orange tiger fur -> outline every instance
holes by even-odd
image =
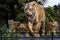
[[[33,35],[33,37],[39,37],[39,33],[34,34],[33,32],[39,32],[41,27],[41,24],[42,22],[45,22],[45,13],[43,7],[39,4],[34,1],[33,1],[29,3],[26,3],[26,5],[25,6],[26,8],[24,9],[25,14],[28,15],[27,18],[28,18],[28,20],[30,20],[30,21],[28,21],[28,27],[29,27],[29,30],[31,33],[33,33],[32,35]],[[33,10],[36,12],[35,14],[38,15],[33,17],[33,18],[30,18],[33,14],[32,12],[33,12]],[[36,17],[36,19],[34,19],[34,17]],[[33,22],[31,22],[31,20],[33,20]],[[28,16],[31,15],[30,17]],[[29,7],[31,8],[29,9]],[[36,20],[36,21],[34,21],[34,20]],[[44,29],[44,26],[43,29]],[[29,18],[30,18],[30,19]],[[33,19],[34,19],[34,20]],[[36,20],[37,19],[37,20]],[[35,23],[34,23],[35,22]]]

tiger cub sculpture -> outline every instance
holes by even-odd
[[[52,31],[55,36],[56,34],[56,33],[58,30],[57,21],[53,21],[51,22],[46,22],[46,27],[47,35],[50,35],[51,33]]]

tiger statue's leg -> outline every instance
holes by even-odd
[[[55,36],[56,34],[56,29],[55,27],[52,31]]]
[[[33,25],[30,21],[29,23],[29,27],[28,25],[29,29],[30,34],[31,32],[32,37],[40,37],[39,33],[40,29],[40,27],[41,23],[39,21],[34,27]]]
[[[33,28],[32,30],[33,25],[29,20],[28,22],[28,29],[30,34],[33,35]]]
[[[45,17],[44,17],[41,22],[42,22],[42,35],[45,35],[46,28],[45,27]]]
[[[39,22],[34,26],[33,30],[34,28],[34,36],[32,37],[40,37],[39,31],[40,31],[41,22]]]

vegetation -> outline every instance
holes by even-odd
[[[23,8],[24,10],[23,3],[29,2],[29,0],[0,0],[0,19],[2,19],[3,23],[0,23],[0,25],[2,25],[1,29],[0,27],[0,32],[13,32],[11,30],[6,27],[6,24],[4,20],[3,22],[3,19],[7,20],[8,19],[13,19],[17,21],[23,22],[27,22],[25,21],[27,20],[24,14],[24,12]],[[54,7],[49,6],[45,8],[46,14],[46,21],[48,22],[54,20],[58,22],[60,25],[59,21],[60,23],[60,4],[56,5],[52,6]],[[36,0],[36,1],[37,1],[38,0]],[[44,0],[44,2],[45,2],[45,1]],[[39,1],[39,3],[40,3],[40,2]],[[0,20],[0,22],[1,22],[1,21]]]

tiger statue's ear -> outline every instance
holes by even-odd
[[[23,3],[24,6],[26,3]]]
[[[26,3],[23,3],[24,6]]]

